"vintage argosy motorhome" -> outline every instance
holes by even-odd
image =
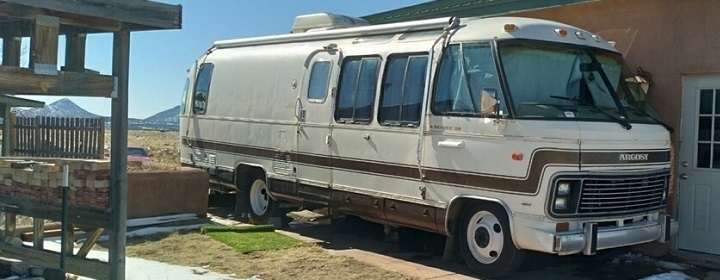
[[[292,34],[216,42],[190,69],[181,115],[182,164],[208,170],[214,186],[239,190],[239,204],[248,204],[251,222],[266,223],[277,200],[309,207],[328,206],[331,212],[349,214],[391,225],[421,229],[450,236],[469,266],[481,275],[495,277],[510,273],[520,264],[525,249],[564,255],[655,241],[666,242],[677,230],[677,223],[665,214],[670,173],[670,127],[660,122],[622,58],[608,42],[584,30],[555,22],[523,18],[451,18],[372,26],[358,19],[328,14],[298,16]]]

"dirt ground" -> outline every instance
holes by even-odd
[[[247,254],[238,253],[228,246],[198,232],[177,233],[158,235],[143,239],[129,239],[127,245],[127,256],[153,260],[173,264],[205,268],[218,273],[233,274],[240,279],[249,278],[255,275],[264,280],[274,279],[413,279],[413,278],[365,264],[348,257],[330,255],[317,245],[311,244],[301,247],[283,250],[254,252]]]

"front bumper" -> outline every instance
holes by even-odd
[[[632,245],[654,241],[664,243],[669,241],[678,231],[678,222],[671,219],[670,216],[661,215],[658,220],[638,223],[627,226],[619,227],[598,228],[597,223],[585,223],[583,232],[565,233],[558,233],[553,235],[553,252],[560,255],[564,255],[573,254],[581,252],[587,255],[592,255],[599,250]]]

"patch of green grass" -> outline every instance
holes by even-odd
[[[274,250],[285,249],[305,245],[306,243],[267,229],[268,228],[244,227],[224,227],[222,228],[215,227],[211,228],[202,228],[205,234],[218,241],[226,244],[233,248],[237,251],[245,254],[255,251]]]

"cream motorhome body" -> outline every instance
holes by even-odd
[[[677,228],[665,211],[670,171],[670,128],[659,121],[617,51],[601,38],[578,28],[550,21],[523,18],[439,19],[367,27],[361,20],[327,14],[297,17],[293,34],[216,42],[190,69],[181,115],[182,164],[208,170],[215,186],[239,190],[240,204],[249,204],[251,221],[266,223],[276,199],[310,206],[325,205],[334,213],[345,213],[392,225],[405,226],[453,236],[467,264],[481,275],[493,277],[507,274],[518,266],[526,249],[562,255],[578,253],[593,254],[597,250],[654,241],[667,241]]]

